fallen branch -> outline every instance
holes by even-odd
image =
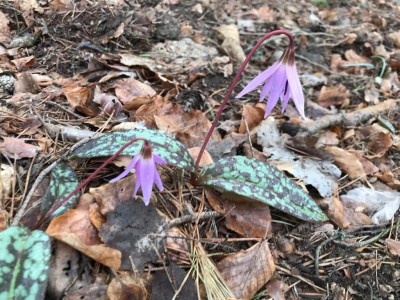
[[[315,120],[311,123],[307,123],[300,125],[301,135],[315,134],[316,133],[323,129],[333,126],[341,125],[346,126],[357,126],[367,121],[372,118],[384,113],[390,110],[394,110],[398,111],[400,109],[398,105],[400,100],[392,100],[387,100],[374,106],[370,106],[360,110],[349,113],[342,114],[328,115],[319,118]]]

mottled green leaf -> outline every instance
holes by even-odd
[[[276,168],[261,161],[240,156],[235,156],[223,159],[205,169],[200,176],[200,181],[202,185],[215,187],[257,200],[268,204],[287,213],[307,221],[318,222],[327,220],[326,216],[308,194]]]
[[[174,138],[161,131],[146,129],[136,129],[134,130],[122,131],[106,134],[96,139],[91,140],[71,153],[70,157],[89,158],[104,156],[111,156],[130,140],[134,138],[144,138],[150,141],[152,147],[154,152],[166,160],[168,164],[193,172],[194,170],[194,164],[192,158],[184,146]],[[138,141],[124,150],[122,154],[132,156],[139,152],[142,146],[143,141]]]
[[[43,231],[36,231],[30,232],[27,228],[14,226],[0,232],[0,299],[22,299],[26,300],[43,299],[47,284],[49,263],[51,252],[50,238]]]
[[[79,182],[75,172],[68,164],[64,162],[60,162],[52,171],[50,183],[47,192],[42,200],[42,204],[41,209],[42,213],[46,213],[51,207],[55,205],[61,201],[73,191],[79,184]],[[62,214],[71,208],[75,207],[76,204],[79,198],[79,192],[73,196],[53,213],[49,219],[50,220],[57,216]]]

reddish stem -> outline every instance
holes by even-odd
[[[289,47],[294,47],[294,41],[293,37],[289,31],[283,30],[276,30],[263,36],[252,49],[240,67],[226,95],[221,104],[220,108],[217,113],[210,129],[209,130],[201,148],[195,164],[196,174],[198,171],[199,165],[201,158],[203,155],[207,145],[215,128],[216,127],[224,109],[238,81],[246,66],[255,52],[261,45],[264,41],[274,35],[278,35],[282,34],[286,35],[289,39]]]
[[[56,210],[64,204],[72,197],[77,194],[78,191],[89,183],[93,178],[99,174],[101,170],[102,170],[117,157],[128,147],[135,142],[142,140],[145,142],[149,142],[146,139],[142,138],[134,138],[128,142],[123,146],[114,154],[109,158],[98,168],[87,178],[77,187],[66,197],[60,202],[53,207],[34,225],[33,229],[38,229]]]

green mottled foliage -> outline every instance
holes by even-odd
[[[327,220],[326,216],[308,194],[277,169],[261,161],[240,156],[236,156],[223,159],[211,165],[202,172],[199,179],[202,185],[215,187],[257,200],[266,203],[287,213],[307,221],[318,222]]]
[[[1,232],[0,233],[0,299],[22,299],[26,300],[43,299],[46,287],[48,275],[47,274],[51,254],[50,247],[50,239],[44,232],[40,231],[29,232],[26,228],[13,226]]]
[[[42,200],[42,204],[41,209],[42,213],[46,213],[52,206],[60,202],[74,190],[79,184],[79,182],[75,172],[67,163],[61,162],[53,169],[49,186],[47,191],[45,195]],[[79,198],[79,192],[73,196],[53,213],[49,219],[50,220],[57,216],[62,214],[71,208],[75,206]]]
[[[115,132],[103,135],[99,138],[90,141],[72,152],[70,157],[89,158],[104,156],[111,156],[130,140],[134,138],[144,138],[150,141],[152,147],[154,152],[166,160],[169,165],[171,165],[188,170],[190,172],[194,172],[194,164],[190,155],[184,146],[178,141],[172,137],[158,130],[142,129],[136,129],[125,131]],[[138,141],[124,150],[122,154],[132,156],[139,152],[142,146],[142,141]]]

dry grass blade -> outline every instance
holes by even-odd
[[[234,295],[225,282],[220,273],[212,261],[209,257],[204,249],[200,244],[197,243],[192,246],[191,261],[191,271],[195,279],[196,284],[199,297],[200,299],[200,281],[204,284],[205,292],[206,290],[207,299],[212,300],[219,300],[236,299]]]

